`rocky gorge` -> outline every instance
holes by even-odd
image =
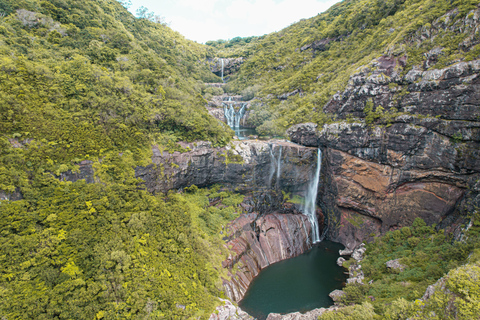
[[[367,78],[371,68],[353,76],[349,86],[342,94],[338,94],[324,108],[345,118],[348,114],[360,116],[359,106],[371,99],[374,105],[395,107],[403,113],[387,119],[383,126],[372,126],[364,122],[339,122],[318,128],[313,124],[304,124],[291,127],[288,132],[292,141],[309,146],[321,147],[325,151],[324,176],[319,202],[328,217],[330,239],[341,242],[352,249],[373,235],[410,225],[416,217],[420,217],[430,224],[439,224],[452,230],[461,223],[462,218],[479,200],[478,180],[480,171],[479,152],[480,143],[479,100],[480,84],[477,80],[480,69],[480,60],[467,63],[459,63],[442,70],[419,72],[413,79],[411,71],[402,78],[388,72],[388,67],[378,63],[377,70]],[[390,81],[379,83],[374,76],[383,73],[389,74],[400,83],[406,83],[410,92],[395,101],[396,90],[389,89]]]

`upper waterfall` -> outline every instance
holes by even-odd
[[[224,59],[221,59],[221,66],[222,64],[221,69],[221,78],[222,82],[226,82],[224,80]]]

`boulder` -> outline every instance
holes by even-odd
[[[387,267],[387,268],[400,271],[400,272],[404,270],[406,267],[406,266],[400,263],[400,259],[396,259],[394,260],[390,260],[385,263]]]
[[[341,302],[342,298],[347,294],[342,290],[333,290],[329,295],[330,298],[335,302]]]

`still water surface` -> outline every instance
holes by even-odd
[[[343,245],[327,241],[323,241],[304,254],[294,258],[276,263],[264,269],[260,273],[252,282],[244,298],[239,304],[242,309],[258,319],[266,319],[269,313],[287,313],[299,311],[304,312],[317,308],[332,306],[333,302],[328,295],[332,290],[341,289],[346,279],[344,269],[335,264],[339,256],[338,251],[344,248]]]

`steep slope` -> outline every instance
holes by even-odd
[[[405,0],[388,1],[365,0],[361,1],[342,1],[324,13],[310,19],[303,20],[279,32],[267,35],[243,47],[243,50],[219,51],[218,56],[244,56],[245,60],[239,72],[232,78],[226,89],[239,92],[248,88],[257,90],[258,101],[255,115],[251,115],[251,119],[256,118],[259,133],[270,134],[283,134],[286,129],[293,124],[310,121],[322,125],[335,119],[336,115],[329,109],[323,110],[324,106],[336,93],[344,90],[350,78],[359,68],[384,55],[393,58],[405,57],[404,64],[396,66],[398,73],[406,73],[424,61],[424,55],[435,48],[441,49],[441,54],[431,54],[425,69],[431,68],[440,69],[453,62],[474,60],[479,54],[474,25],[476,20],[471,11],[478,5],[478,1],[453,1]],[[456,9],[448,18],[444,15],[452,9]],[[442,16],[442,23],[433,23]]]
[[[11,319],[84,319],[156,317],[176,318],[207,317],[214,308],[221,284],[218,273],[214,268],[216,259],[221,259],[221,245],[211,246],[212,237],[199,227],[193,217],[193,204],[174,194],[167,197],[155,196],[143,190],[142,184],[135,177],[134,166],[148,163],[152,144],[163,150],[183,150],[175,141],[209,140],[213,145],[224,146],[233,133],[208,114],[201,96],[203,81],[217,79],[203,62],[210,54],[208,48],[190,41],[163,25],[134,17],[116,1],[31,0],[19,1],[1,0],[0,5],[0,241],[0,317]],[[213,216],[220,222],[226,213],[217,210]]]

